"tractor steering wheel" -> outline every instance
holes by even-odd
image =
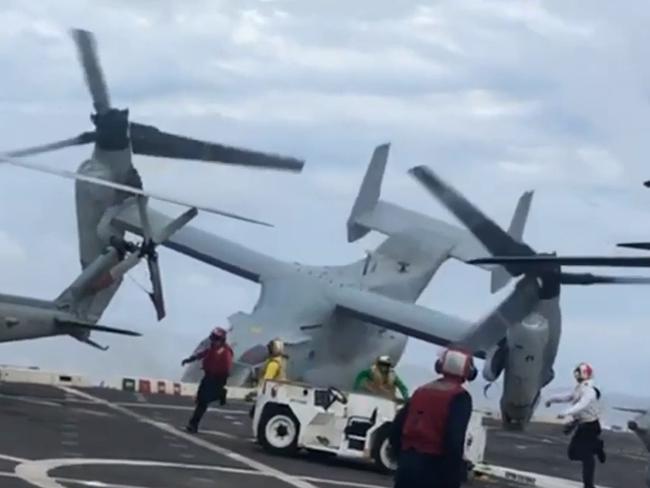
[[[343,405],[346,405],[348,402],[348,400],[344,393],[338,389],[334,387],[328,387],[328,392],[333,401],[337,401]]]

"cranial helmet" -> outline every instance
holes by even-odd
[[[593,375],[593,369],[590,364],[583,362],[576,366],[573,372],[575,379],[580,382],[585,381],[592,379]]]
[[[382,355],[377,358],[376,363],[379,366],[383,366],[392,367],[392,362],[391,358],[387,355]]]
[[[278,339],[273,339],[275,340],[271,340],[267,345],[267,348],[270,355],[275,356],[284,354],[284,343],[282,340]]]
[[[226,330],[221,327],[216,327],[211,333],[209,338],[213,341],[220,340],[224,340],[225,341],[227,334]]]
[[[435,363],[435,369],[437,373],[443,375],[469,381],[473,381],[477,376],[478,372],[474,364],[472,355],[458,349],[446,349]]]

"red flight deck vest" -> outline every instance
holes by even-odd
[[[202,366],[205,373],[211,376],[222,377],[227,377],[229,374],[232,366],[233,352],[231,348],[226,344],[221,346],[211,345],[203,359]]]
[[[451,402],[457,395],[465,391],[461,384],[455,381],[442,378],[419,388],[415,391],[409,402],[407,416],[405,420],[402,432],[402,450],[413,450],[420,453],[436,456],[444,454],[444,441]]]

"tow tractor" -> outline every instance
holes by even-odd
[[[325,453],[343,458],[372,462],[383,472],[392,473],[396,468],[396,461],[392,456],[388,438],[392,422],[400,406],[399,402],[368,394],[344,392],[336,388],[316,388],[302,383],[274,381],[267,381],[262,384],[258,393],[253,415],[253,434],[264,449],[277,454],[290,455],[302,449],[317,453]],[[474,413],[471,418],[466,437],[465,456],[469,471],[482,462],[486,441],[486,432],[480,413]]]

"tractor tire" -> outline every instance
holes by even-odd
[[[371,456],[377,468],[382,472],[387,474],[391,474],[395,472],[397,468],[397,460],[393,455],[389,440],[391,425],[389,424],[385,424],[378,430],[371,448]]]
[[[298,449],[298,440],[300,432],[300,425],[297,419],[288,407],[270,405],[266,407],[263,413],[258,426],[257,438],[262,447],[272,453],[283,455],[292,455],[296,453]]]

